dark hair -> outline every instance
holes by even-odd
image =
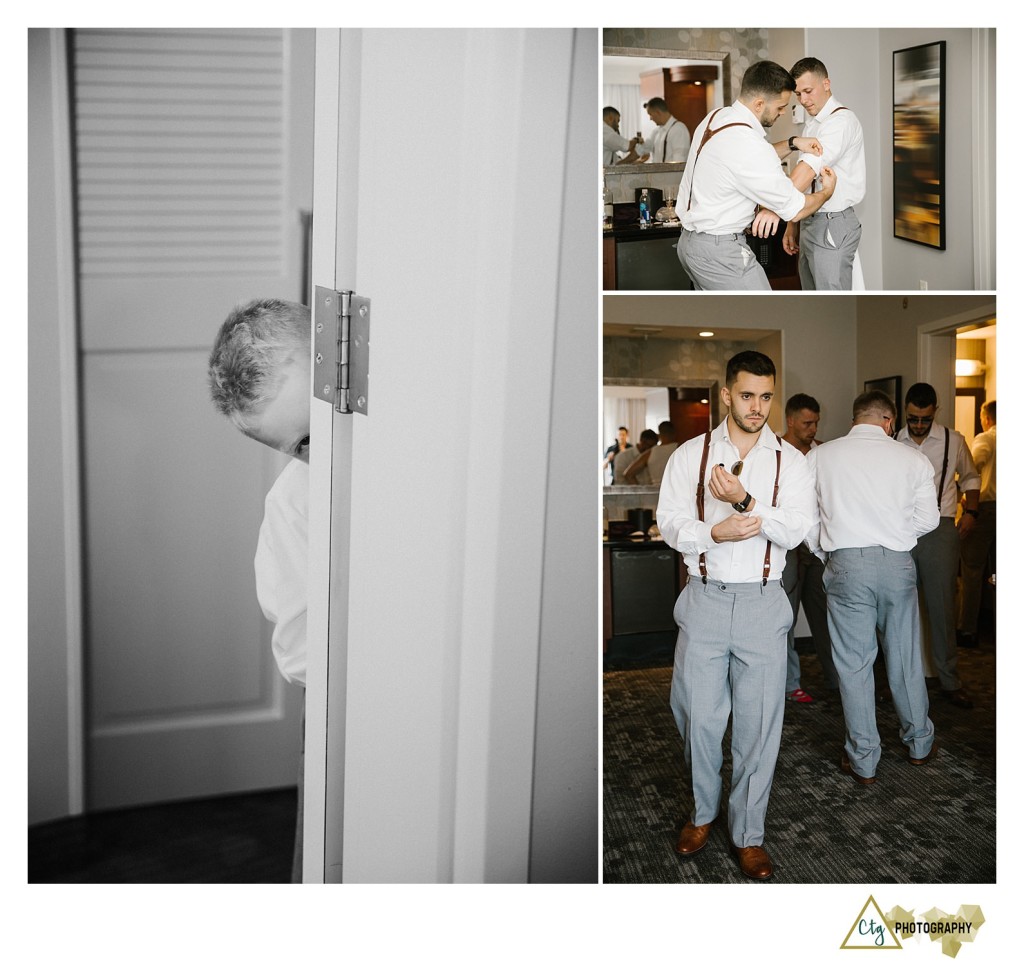
[[[669,438],[674,438],[676,432],[675,427],[671,421],[664,421],[659,423],[658,430],[659,434],[664,435]]]
[[[620,111],[612,106],[607,106],[603,108],[603,117],[606,118],[613,114],[620,115]]]
[[[787,401],[784,414],[788,417],[799,411],[806,409],[820,415],[820,406],[816,399],[809,395],[804,393],[797,393]]]
[[[650,429],[644,429],[640,435],[640,440],[652,442],[657,444],[658,440],[658,434],[654,431]]]
[[[926,408],[932,406],[937,406],[938,402],[935,390],[929,383],[915,383],[908,390],[906,394],[905,401],[906,406],[913,405],[919,408]]]
[[[726,385],[731,386],[736,380],[740,372],[744,371],[759,377],[776,377],[776,369],[774,363],[768,356],[756,351],[748,350],[736,354],[728,361],[726,371]]]
[[[982,405],[982,410],[993,423],[996,423],[996,400],[991,400]]]
[[[625,426],[619,426],[618,431],[625,431],[628,435],[629,433],[629,429]]]
[[[812,57],[806,57],[796,62],[790,72],[794,81],[807,72],[811,72],[822,78],[828,78],[828,71],[824,64],[816,58]]]
[[[795,81],[792,75],[777,63],[770,61],[758,61],[750,66],[743,75],[740,96],[745,99],[759,95],[776,96],[785,91],[794,91],[796,87]]]
[[[895,419],[896,413],[895,404],[892,398],[884,392],[879,390],[873,390],[859,394],[853,403],[852,415],[855,422],[867,414],[874,413],[881,417],[887,417]]]
[[[653,108],[660,111],[668,112],[668,106],[666,101],[660,97],[653,97],[642,105],[646,108]]]

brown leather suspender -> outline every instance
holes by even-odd
[[[702,150],[708,140],[720,131],[737,126],[745,126],[750,128],[749,124],[742,122],[735,122],[724,125],[722,127],[712,130],[711,125],[715,117],[720,110],[725,108],[719,108],[714,111],[709,119],[693,162],[693,170],[695,171],[696,164]],[[692,201],[693,180],[694,174],[691,170],[691,179],[690,190],[688,198],[687,211],[689,211]]]
[[[699,521],[704,522],[704,481],[709,453],[712,432],[708,431],[705,435],[696,493],[697,516]],[[772,500],[772,507],[777,507],[777,499],[781,469],[781,462],[782,452],[780,447],[776,452],[777,465]],[[763,577],[762,586],[766,585],[770,572],[772,543],[768,539],[763,566]],[[703,584],[707,583],[706,553],[702,552],[699,556],[699,569]],[[781,439],[776,435],[777,439],[781,447]]]
[[[939,511],[941,516],[941,507],[942,495],[944,488],[945,478],[947,473],[948,463],[949,445],[950,433],[948,427],[944,427],[945,435],[945,443],[943,461],[940,480],[937,493],[937,502]]]

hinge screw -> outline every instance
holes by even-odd
[[[365,317],[368,309],[366,305],[361,305],[359,311],[360,317]]]
[[[366,403],[366,398],[363,396],[359,396],[357,400],[357,407],[361,408],[365,407]]]
[[[323,392],[323,396],[330,396],[332,389],[331,385],[324,385]]]
[[[323,360],[323,356],[322,353],[317,353],[316,358],[316,360],[315,358],[317,364],[321,364]]]

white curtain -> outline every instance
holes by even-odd
[[[646,142],[650,140],[655,128],[642,105],[639,82],[635,84],[605,84],[603,88],[604,106],[612,106],[618,110],[621,118],[619,128],[620,132],[627,140],[633,138],[640,130]]]

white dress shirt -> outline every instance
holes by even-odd
[[[634,446],[618,453],[613,462],[614,484],[619,485],[626,485],[630,484],[645,485],[652,484],[651,477],[647,466],[638,471],[632,481],[625,479],[625,472],[642,453]]]
[[[660,163],[665,162],[681,162],[686,160],[691,141],[688,129],[684,123],[673,117],[665,125],[657,126],[651,141],[637,146],[637,153],[642,155],[649,154],[652,162]]]
[[[785,174],[775,148],[766,140],[766,131],[754,114],[737,100],[732,106],[718,110],[712,130],[737,122],[744,124],[712,135],[697,158],[700,143],[712,115],[708,115],[696,129],[679,189],[676,207],[684,229],[718,235],[743,232],[752,222],[757,205],[773,211],[788,221],[803,209],[804,198]]]
[[[949,443],[948,462],[940,509],[941,517],[955,517],[959,496],[957,488],[963,491],[980,490],[981,480],[963,435],[949,428]],[[898,441],[921,452],[929,461],[933,469],[933,500],[937,497],[939,483],[941,479],[945,441],[945,427],[933,422],[928,435],[919,446],[912,438],[907,427],[902,428],[897,437]]]
[[[678,443],[672,442],[665,444],[660,443],[651,450],[646,467],[650,475],[650,484],[660,485],[667,465],[671,456],[678,447]]]
[[[707,486],[714,466],[721,463],[729,471],[740,456],[728,433],[726,420],[713,430],[705,475],[704,522],[697,519],[696,492],[705,435],[688,440],[671,455],[662,483],[657,512],[658,527],[665,542],[683,554],[690,576],[700,578],[699,555],[705,551],[708,577],[726,583],[762,581],[766,539],[772,542],[769,580],[781,579],[788,550],[797,546],[807,534],[813,520],[814,506],[813,480],[803,455],[787,443],[781,441],[765,427],[746,457],[739,477],[744,489],[757,499],[750,514],[762,518],[762,532],[744,541],[715,543],[710,532],[714,526],[736,512],[732,505],[714,498]],[[782,455],[777,508],[771,506],[779,449]]]
[[[266,496],[264,518],[261,525],[254,563],[258,600],[266,618],[273,623],[272,650],[280,672],[290,682],[305,686],[306,679],[308,574],[308,514],[309,466],[294,458],[283,470]]]
[[[616,161],[616,152],[628,153],[630,148],[628,140],[607,124],[602,121],[603,135],[603,166],[612,166]]]
[[[972,457],[980,474],[981,482],[980,502],[994,502],[996,498],[996,425],[975,437],[972,443]]]
[[[862,126],[850,108],[838,110],[842,106],[833,95],[815,117],[808,116],[802,136],[817,138],[823,147],[822,155],[801,152],[798,160],[810,166],[817,176],[824,165],[832,168],[838,178],[833,195],[819,209],[825,212],[839,212],[860,203],[866,193],[866,170]]]
[[[934,529],[939,521],[931,464],[923,454],[899,444],[875,424],[855,425],[846,436],[816,446],[805,458],[814,476],[817,497],[818,517],[807,538],[808,547],[819,555],[840,549],[880,546],[896,551],[911,551],[920,536]]]

